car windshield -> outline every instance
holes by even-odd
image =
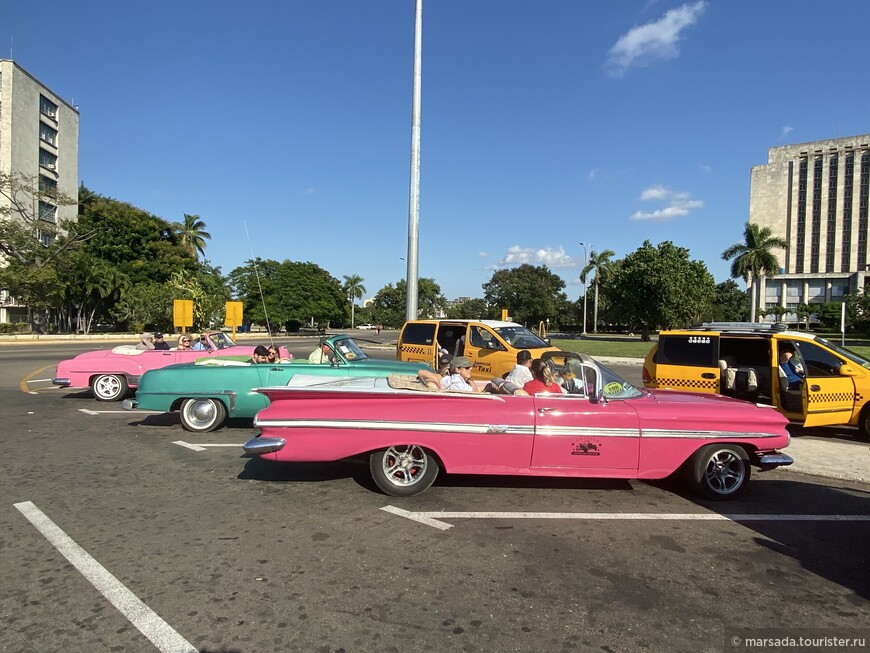
[[[367,359],[368,357],[351,338],[340,338],[333,341],[333,346],[342,356],[346,360],[351,361],[351,360],[355,361]]]
[[[544,348],[551,347],[548,343],[526,328],[521,326],[505,326],[495,328],[496,333],[510,345],[517,349],[529,349]]]
[[[870,369],[870,361],[853,351],[835,344],[834,343],[823,338],[816,337],[815,341],[827,347],[856,364],[866,369]]]
[[[564,379],[569,378],[575,379],[580,394],[593,395],[600,390],[607,399],[630,399],[645,396],[645,392],[627,381],[619,375],[587,355],[580,354],[578,359],[576,354],[561,355],[557,354],[552,356],[544,355],[549,358],[554,373]]]
[[[210,334],[211,340],[215,347],[219,350],[231,347],[235,345],[233,341],[229,336],[222,332],[215,332]]]

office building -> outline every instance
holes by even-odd
[[[780,259],[781,271],[775,277],[760,280],[759,308],[768,309],[774,306],[782,306],[793,311],[799,304],[818,304],[841,301],[846,294],[865,290],[870,262],[868,255],[868,190],[870,186],[870,134],[770,148],[767,164],[752,167],[751,174],[749,221],[762,227],[769,227],[774,235],[788,241],[787,249],[772,252]]]
[[[78,198],[78,158],[79,114],[77,109],[66,102],[12,60],[0,59],[0,173],[7,175],[16,173],[38,181],[39,187],[55,189],[64,196]],[[59,206],[35,198],[31,216],[38,217],[37,222],[56,225],[63,220],[77,217],[77,205]],[[0,322],[14,322],[27,321],[27,307],[0,288]],[[7,197],[0,196],[0,219],[22,219]],[[47,232],[44,237],[46,243],[52,236]]]

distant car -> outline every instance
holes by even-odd
[[[268,397],[255,391],[257,387],[310,385],[355,377],[387,376],[391,374],[414,374],[423,367],[418,363],[405,363],[392,360],[381,360],[368,357],[348,335],[336,335],[321,340],[332,349],[330,364],[309,364],[307,360],[295,360],[281,363],[257,364],[222,358],[211,358],[193,363],[175,365],[148,372],[141,378],[134,400],[126,399],[121,406],[127,410],[135,408],[166,412],[179,410],[182,426],[188,431],[205,433],[221,427],[227,418],[251,418],[261,409],[268,405]]]
[[[129,390],[137,387],[141,377],[147,371],[179,363],[192,362],[198,359],[206,359],[217,356],[230,356],[251,357],[255,345],[236,345],[228,335],[220,331],[205,333],[210,349],[185,351],[169,350],[140,350],[131,345],[121,345],[109,350],[90,351],[61,362],[52,381],[55,386],[90,388],[97,401],[118,401],[125,397]],[[282,356],[293,358],[285,348],[281,348]]]
[[[366,456],[375,485],[388,495],[411,496],[427,490],[441,470],[452,474],[642,479],[662,479],[682,469],[695,489],[707,498],[728,499],[738,495],[750,480],[751,464],[765,471],[793,461],[777,450],[789,444],[788,420],[770,407],[716,395],[640,390],[586,355],[560,352],[550,356],[555,373],[578,381],[567,394],[539,393],[533,396],[438,391],[394,377],[371,379],[358,378],[331,385],[260,388],[272,402],[253,421],[261,433],[244,444],[243,449],[267,460],[283,462],[329,462]]]
[[[364,323],[366,324],[361,324],[356,327],[358,329],[367,330],[371,330],[376,328],[376,326],[372,324],[368,323]]]

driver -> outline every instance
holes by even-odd
[[[312,351],[308,358],[309,364],[317,364],[330,363],[332,359],[332,351],[329,345],[325,343],[321,343],[316,349]]]

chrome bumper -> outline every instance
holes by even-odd
[[[760,467],[763,472],[781,466],[787,466],[793,464],[793,459],[788,455],[778,452],[773,452],[758,456],[754,462]]]
[[[63,387],[69,387],[71,384],[71,380],[67,378],[52,378],[52,384]]]
[[[285,446],[286,442],[283,438],[269,437],[253,437],[243,444],[243,449],[246,453],[255,454],[262,454],[280,451]]]

